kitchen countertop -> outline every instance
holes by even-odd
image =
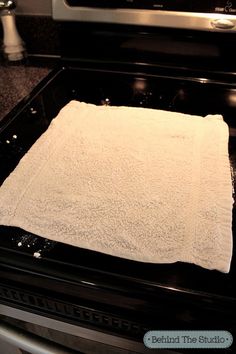
[[[8,65],[0,62],[0,121],[25,97],[30,94],[32,90],[51,70],[50,66],[38,66],[31,63],[24,64],[20,65]]]

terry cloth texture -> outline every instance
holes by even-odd
[[[168,263],[179,261],[194,263],[206,268],[229,272],[232,253],[232,187],[228,149],[228,128],[220,115],[201,117],[165,111],[141,108],[98,106],[72,101],[63,108],[44,133],[26,154],[0,188],[0,224],[19,227],[43,237],[83,248],[89,249],[116,256],[143,262]]]

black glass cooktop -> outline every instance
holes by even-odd
[[[20,159],[36,140],[47,128],[60,109],[72,99],[98,104],[137,106],[168,110],[200,115],[215,114],[222,114],[230,129],[229,150],[233,173],[236,166],[236,84],[222,76],[208,77],[203,75],[199,76],[192,72],[187,75],[182,71],[160,68],[151,74],[147,71],[140,73],[122,70],[116,72],[102,68],[61,68],[52,72],[33,92],[30,98],[20,104],[1,122],[0,133],[0,184],[15,167]],[[222,301],[224,311],[231,315],[236,306],[236,290],[234,283],[236,272],[236,258],[234,253],[230,273],[225,275],[217,271],[210,271],[191,264],[178,263],[172,264],[149,264],[122,259],[99,253],[70,246],[48,240],[17,228],[0,226],[0,278],[2,269],[9,273],[9,282],[19,280],[26,285],[38,286],[35,274],[42,274],[44,281],[40,284],[48,289],[53,288],[53,279],[58,278],[63,283],[67,293],[73,295],[73,287],[65,284],[86,284],[92,289],[99,290],[104,302],[112,302],[113,297],[106,298],[104,291],[108,289],[112,295],[121,293],[132,294],[132,303],[123,297],[122,308],[137,310],[144,302],[149,308],[149,300],[159,296],[184,301],[188,298],[196,304],[204,303],[204,309],[217,308]],[[235,235],[235,221],[232,229]],[[235,208],[232,215],[235,220]],[[52,281],[45,281],[51,277]],[[23,270],[29,275],[24,275]]]

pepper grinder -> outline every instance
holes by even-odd
[[[0,14],[3,27],[3,51],[6,58],[10,61],[18,61],[23,59],[26,55],[24,43],[21,38],[17,30],[15,20],[15,15],[13,10],[16,6],[15,1],[13,0],[0,0]]]

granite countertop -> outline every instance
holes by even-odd
[[[15,106],[20,101],[31,92],[34,87],[52,70],[48,67],[37,66],[28,63],[24,65],[8,65],[0,63],[0,120],[4,118],[6,114],[10,112]]]

